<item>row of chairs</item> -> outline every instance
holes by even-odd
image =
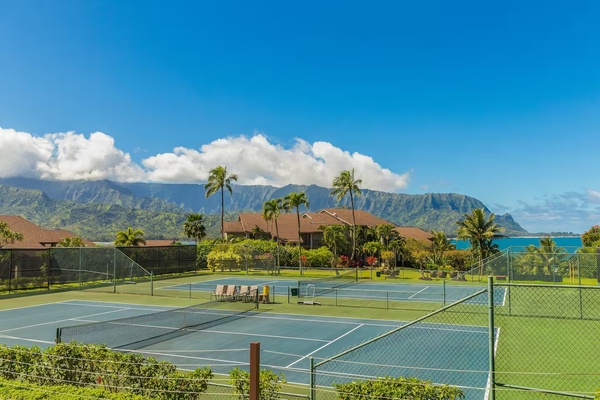
[[[251,302],[256,301],[256,297],[258,294],[258,286],[249,286],[241,285],[243,286],[233,285],[217,285],[215,291],[211,293],[211,301],[213,298],[220,301],[240,301]]]

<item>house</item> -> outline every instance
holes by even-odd
[[[236,238],[248,238],[267,239],[272,238],[276,239],[278,230],[280,243],[298,243],[298,228],[297,213],[281,213],[277,220],[277,229],[273,220],[267,223],[260,213],[240,213],[237,221],[229,222],[224,222],[224,232],[227,239]],[[308,248],[317,248],[323,245],[323,232],[319,229],[321,226],[336,225],[352,226],[352,209],[329,208],[314,212],[306,212],[300,215],[300,236],[303,247]],[[392,224],[388,221],[362,210],[355,210],[356,226],[375,228],[377,225]],[[429,239],[432,235],[418,228],[403,228],[397,227],[396,230],[404,237],[411,237],[416,239],[425,240]]]
[[[78,237],[76,234],[65,230],[51,229],[45,229],[19,216],[9,215],[0,215],[0,222],[6,223],[11,231],[19,233],[23,235],[23,241],[18,241],[4,245],[2,249],[40,249],[54,247],[63,239]],[[94,247],[96,245],[92,242],[84,239],[83,241],[86,246]]]

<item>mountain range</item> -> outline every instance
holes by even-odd
[[[0,178],[0,214],[19,215],[46,228],[66,229],[92,241],[113,241],[116,232],[129,226],[144,230],[146,239],[170,239],[187,240],[182,227],[188,213],[197,212],[204,214],[209,237],[219,237],[221,202],[220,193],[206,199],[204,186],[200,184],[128,183],[105,180],[93,181],[55,181],[21,178]],[[415,226],[427,231],[442,230],[450,237],[455,236],[458,221],[475,208],[483,208],[489,214],[489,209],[480,201],[472,197],[454,193],[412,195],[363,189],[355,199],[355,208],[369,212],[398,226]],[[350,208],[350,201],[347,195],[339,202],[330,193],[331,189],[312,185],[289,185],[279,188],[270,186],[250,185],[233,185],[233,195],[225,194],[226,220],[235,220],[238,212],[260,212],[265,201],[275,198],[281,198],[291,192],[306,192],[311,211],[335,207]],[[527,235],[526,231],[508,214],[496,215],[496,222],[507,230],[503,233],[508,236]]]

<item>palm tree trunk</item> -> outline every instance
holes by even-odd
[[[221,188],[221,231],[222,241],[224,241],[225,240],[224,235],[224,190],[222,186]]]
[[[355,220],[355,215],[353,197],[352,191],[350,191],[350,195],[352,211],[353,222],[352,229],[352,249],[351,260],[353,261],[355,256],[356,248],[356,234],[355,229],[356,225]]]
[[[277,247],[277,272],[279,275],[280,271],[280,255],[279,238],[278,227],[277,218],[275,218],[276,235],[277,235],[276,239]]]
[[[301,276],[303,273],[302,265],[301,250],[301,235],[300,222],[299,211],[299,207],[297,207],[297,212],[298,232],[298,243],[299,263],[299,272]]]

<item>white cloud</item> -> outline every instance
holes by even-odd
[[[25,177],[55,180],[88,180],[109,179],[119,181],[140,181],[145,179],[145,173],[141,168],[131,161],[129,155],[116,148],[112,137],[100,132],[92,133],[89,137],[71,132],[63,133],[48,134],[42,137],[36,137],[28,133],[7,129],[0,128],[0,177]]]
[[[258,133],[250,137],[242,136],[223,138],[204,145],[199,150],[177,147],[171,152],[154,155],[142,160],[142,167],[132,162],[130,155],[116,148],[113,137],[101,132],[92,133],[88,137],[72,132],[48,134],[42,137],[36,137],[28,133],[0,128],[0,177],[26,177],[61,180],[85,179],[89,180],[108,179],[119,181],[135,181],[195,183],[205,182],[211,169],[219,165],[227,166],[229,172],[238,175],[238,185],[270,185],[278,187],[288,184],[313,184],[328,187],[341,170],[355,169],[357,179],[362,179],[361,188],[394,192],[408,187],[409,173],[397,174],[380,166],[371,157],[358,153],[350,153],[325,142],[310,143],[298,138],[290,149],[271,143],[266,136]]]
[[[598,191],[590,189],[589,191],[588,189],[588,194],[589,198],[592,203],[600,203],[600,191]]]

